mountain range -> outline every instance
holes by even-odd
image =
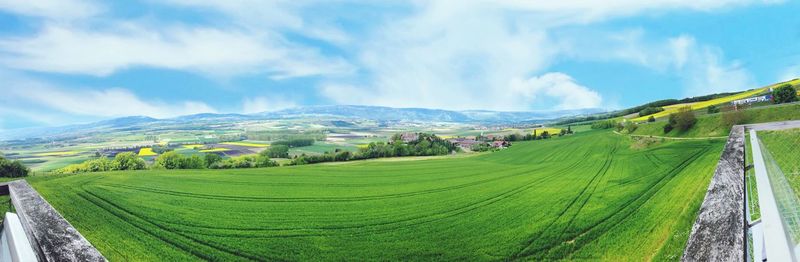
[[[181,116],[173,118],[160,119],[144,116],[130,116],[111,119],[85,124],[80,124],[56,127],[33,128],[15,129],[0,131],[0,140],[6,140],[44,137],[56,135],[87,133],[108,129],[123,129],[146,125],[170,125],[192,123],[215,122],[219,123],[252,120],[260,120],[318,118],[323,119],[328,118],[383,121],[445,122],[486,124],[521,123],[545,122],[551,120],[569,116],[584,115],[602,112],[602,109],[592,109],[516,112],[512,112],[481,110],[471,110],[457,111],[437,109],[415,108],[397,108],[377,106],[342,105],[328,105],[326,106],[310,106],[250,114],[227,114],[205,113]]]

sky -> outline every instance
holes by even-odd
[[[254,113],[303,106],[343,104],[433,108],[456,110],[541,111],[589,108],[618,109],[657,100],[749,89],[800,76],[800,3],[787,1],[721,0],[559,0],[350,1],[164,0],[97,1],[89,0],[0,0],[0,129],[55,126],[137,115],[164,118],[200,113]]]

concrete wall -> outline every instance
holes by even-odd
[[[744,187],[744,145],[744,126],[734,126],[732,129],[701,207],[685,249],[682,261],[745,261],[746,230]]]

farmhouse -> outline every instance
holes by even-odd
[[[448,139],[448,141],[462,148],[463,149],[471,149],[473,145],[485,142],[477,141],[473,138],[454,138],[452,139]]]
[[[401,135],[401,140],[403,140],[403,142],[407,143],[411,142],[416,141],[419,139],[419,135],[416,133],[404,133],[402,134]]]
[[[492,147],[497,148],[505,148],[511,145],[509,142],[502,140],[498,140],[500,141],[493,141],[491,144]]]

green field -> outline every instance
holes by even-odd
[[[681,132],[674,130],[666,134],[662,131],[666,121],[660,121],[649,123],[641,124],[633,134],[636,135],[647,135],[673,137],[716,137],[727,136],[730,132],[731,127],[724,124],[722,118],[722,113],[708,115],[698,116],[696,125],[685,132]],[[743,110],[743,114],[745,118],[743,124],[759,123],[792,120],[800,119],[800,104],[790,104],[776,105],[764,107],[760,107]]]
[[[594,131],[545,141],[519,142],[509,149],[477,156],[411,161],[369,161],[260,169],[116,172],[28,178],[31,184],[110,260],[200,260],[460,260],[464,261],[586,259],[619,260],[678,260],[681,254],[722,148],[722,141],[666,141],[646,149],[633,149],[631,138],[602,131]]]
[[[797,153],[797,146],[800,145],[800,129],[785,129],[787,130],[767,131],[761,131],[757,134],[759,138],[785,176],[793,191],[800,196],[800,154]]]

